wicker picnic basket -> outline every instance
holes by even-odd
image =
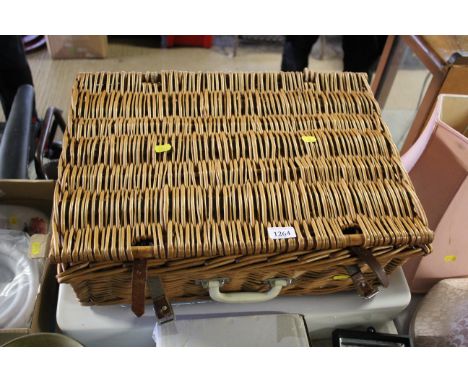
[[[366,75],[353,73],[317,73],[307,71],[294,73],[199,73],[177,72],[145,73],[84,73],[77,76],[72,92],[72,104],[59,167],[59,179],[55,190],[50,259],[59,264],[58,282],[70,283],[82,304],[112,304],[131,303],[137,316],[143,313],[145,300],[153,300],[159,319],[170,315],[170,302],[212,297],[221,301],[261,301],[279,294],[296,295],[330,293],[354,289],[365,298],[375,294],[379,286],[388,284],[388,275],[410,257],[429,253],[433,233],[428,229],[426,217],[368,85]]]

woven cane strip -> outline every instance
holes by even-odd
[[[72,192],[65,191],[57,207],[60,211],[60,231],[64,232],[71,228],[114,226],[138,223],[150,224],[157,221],[166,224],[170,221],[183,224],[188,223],[194,224],[205,221],[218,222],[236,220],[252,222],[256,220],[266,223],[279,220],[310,219],[315,217],[336,218],[343,216],[354,217],[359,214],[373,218],[384,215],[414,218],[415,213],[406,188],[393,181],[381,180],[370,182],[317,182],[306,183],[300,178],[297,183],[268,183],[262,182],[231,186],[185,186],[173,187],[165,186],[160,189],[150,189],[91,192],[80,189]]]
[[[86,138],[108,136],[139,135],[154,134],[158,135],[187,134],[195,133],[200,134],[227,133],[232,134],[252,131],[259,132],[277,131],[292,132],[298,132],[318,129],[333,130],[354,130],[358,131],[375,130],[383,132],[384,128],[378,114],[371,115],[327,114],[305,115],[269,115],[264,117],[252,116],[212,117],[189,117],[185,118],[173,117],[151,119],[147,118],[102,118],[98,119],[88,118],[72,119],[72,123],[68,127],[70,135],[76,138]]]
[[[73,166],[69,164],[59,168],[60,186],[62,190],[74,191],[81,187],[87,191],[113,191],[135,189],[159,189],[166,185],[171,187],[185,185],[192,185],[204,187],[218,185],[243,185],[247,183],[296,182],[302,179],[305,183],[332,182],[339,179],[345,182],[372,181],[386,179],[398,182],[405,175],[396,157],[389,159],[378,155],[365,157],[349,156],[326,157],[320,158],[308,156],[293,159],[289,158],[267,159],[255,160],[242,158],[238,161],[209,160],[182,162],[161,162],[153,164],[103,165],[95,165]]]
[[[344,113],[371,114],[379,110],[378,106],[370,94],[356,91],[348,92],[315,91],[309,90],[299,91],[295,90],[287,91],[282,90],[273,92],[259,91],[227,91],[180,93],[160,93],[104,92],[95,94],[85,91],[72,95],[72,117],[77,118],[135,118],[146,117],[151,118],[178,117],[202,117],[211,116],[215,117],[248,116],[255,116],[302,114],[333,113]]]
[[[280,158],[289,158],[309,156],[317,157],[356,156],[362,157],[373,156],[391,157],[392,149],[387,138],[381,134],[371,130],[363,132],[350,131],[341,131],[311,130],[299,133],[266,132],[258,133],[252,132],[233,134],[219,133],[211,134],[161,135],[142,135],[110,136],[104,140],[98,137],[77,139],[73,138],[65,140],[63,148],[64,152],[62,158],[64,162],[74,166],[101,164],[118,165],[152,163],[163,161],[179,162],[190,161],[197,162],[201,160],[239,160],[243,158],[254,160]],[[154,150],[155,145],[171,144],[172,149],[162,155]],[[317,143],[312,145],[303,141],[303,135],[315,137]]]
[[[88,226],[84,229],[71,228],[65,232],[62,243],[63,249],[60,254],[54,253],[54,261],[72,262],[95,261],[119,261],[124,262],[133,260],[131,247],[135,241],[151,239],[155,241],[152,256],[156,258],[169,259],[246,254],[255,255],[265,253],[274,253],[293,252],[305,250],[347,247],[351,244],[342,231],[342,227],[351,226],[353,221],[358,221],[365,237],[365,245],[377,247],[395,243],[421,244],[407,232],[415,231],[420,233],[419,241],[430,241],[430,233],[420,220],[399,217],[367,219],[361,215],[346,219],[318,218],[311,220],[296,221],[286,220],[271,221],[266,224],[257,223],[247,224],[237,221],[205,224],[177,224],[170,221],[167,225],[132,222],[125,226],[109,226],[102,228]],[[298,238],[280,241],[269,239],[266,228],[271,223],[281,225],[289,224],[295,228]]]
[[[130,92],[172,93],[177,92],[199,92],[207,90],[212,91],[247,91],[251,90],[270,91],[304,89],[342,91],[364,91],[368,89],[366,76],[347,73],[318,73],[306,71],[302,73],[196,73],[167,71],[168,72],[139,74],[133,73],[82,73],[77,77],[75,86],[77,90],[98,93],[115,91]]]

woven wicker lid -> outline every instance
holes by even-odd
[[[77,76],[72,93],[72,104],[59,167],[59,178],[54,197],[51,257],[56,262],[109,261],[129,261],[136,257],[184,259],[203,256],[247,255],[342,248],[358,245],[369,247],[392,245],[424,246],[432,241],[432,233],[427,226],[427,220],[376,103],[364,74],[346,73],[317,73],[306,71],[300,73],[199,73],[177,72],[147,73],[85,73]]]

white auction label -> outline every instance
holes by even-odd
[[[268,234],[271,239],[280,239],[297,238],[296,233],[294,228],[292,227],[268,227],[267,230],[268,230]]]

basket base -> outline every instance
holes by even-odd
[[[270,256],[217,258],[211,259],[204,258],[182,261],[147,260],[147,277],[160,277],[167,298],[172,302],[182,302],[209,299],[207,290],[200,284],[200,280],[228,278],[229,282],[223,285],[221,292],[266,292],[269,288],[267,280],[278,278],[286,278],[294,280],[292,284],[283,288],[280,294],[297,296],[330,294],[355,289],[353,282],[346,269],[351,266],[359,266],[368,284],[376,287],[379,283],[377,277],[366,264],[362,264],[346,249],[280,254]],[[58,272],[58,282],[71,284],[80,302],[84,305],[132,304],[132,263],[110,263],[90,263],[76,264]],[[426,248],[403,246],[401,247],[377,247],[372,249],[373,255],[388,275],[411,257],[426,254]],[[145,293],[146,301],[151,301],[150,293],[147,286]]]

